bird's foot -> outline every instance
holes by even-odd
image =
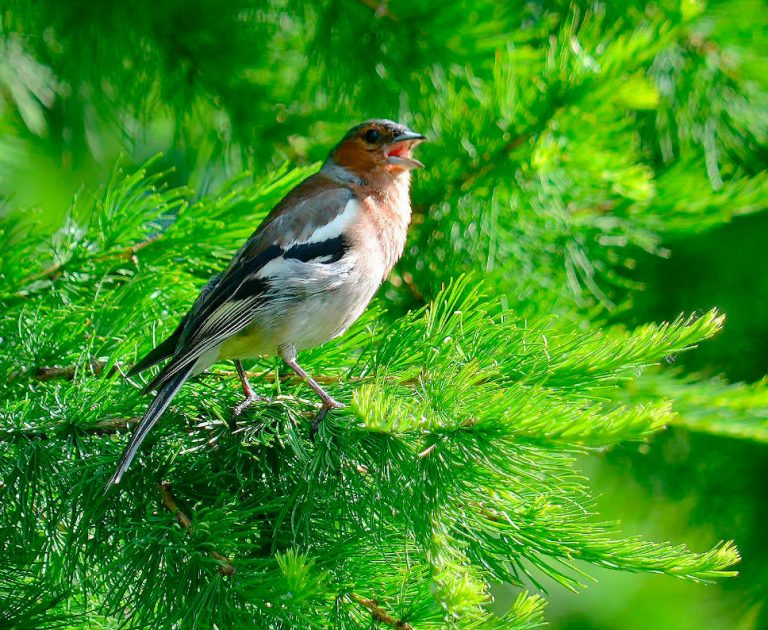
[[[237,421],[240,415],[254,403],[269,403],[273,401],[270,398],[257,395],[255,393],[251,393],[242,401],[233,408],[232,415],[230,421],[230,427],[233,432],[237,429]]]
[[[344,408],[346,405],[337,401],[329,397],[323,400],[322,406],[318,413],[313,420],[310,427],[310,439],[314,441],[321,423],[330,410]]]

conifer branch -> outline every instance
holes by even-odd
[[[134,417],[126,417],[106,418],[97,422],[91,426],[81,426],[77,429],[83,433],[93,435],[112,435],[129,429],[140,421],[142,417],[136,416]],[[71,431],[71,425],[66,425],[59,429],[47,430],[30,429],[12,430],[0,430],[0,441],[11,442],[21,439],[28,440],[52,440],[59,439]]]
[[[452,183],[452,185],[463,191],[470,189],[472,185],[495,169],[504,159],[509,153],[534,137],[544,129],[550,118],[546,118],[539,122],[535,127],[517,135],[495,151],[494,155],[488,158],[483,160],[483,165],[473,171],[468,172]]]
[[[399,620],[394,617],[387,611],[379,606],[377,600],[366,598],[351,592],[348,596],[354,601],[369,610],[373,620],[387,625],[398,630],[413,630],[413,626],[406,622]]]
[[[70,381],[74,379],[78,369],[82,369],[80,365],[74,364],[66,366],[41,366],[32,370],[24,369],[14,371],[8,377],[8,382],[11,382],[28,373],[32,379],[41,381],[58,380]],[[100,375],[106,366],[108,361],[101,359],[92,359],[90,362],[90,368],[94,376]],[[117,367],[113,366],[107,375],[110,375],[117,371]]]
[[[70,258],[53,264],[46,268],[28,275],[20,280],[18,284],[21,288],[14,293],[14,297],[23,299],[28,297],[34,293],[25,292],[25,287],[42,280],[52,280],[59,276],[75,259]],[[104,252],[88,257],[90,261],[96,263],[114,260],[132,260],[137,263],[136,257],[138,252],[152,244],[159,239],[159,235],[155,235],[147,239],[129,246],[111,251]]]
[[[9,383],[28,373],[31,379],[42,381],[57,380],[72,381],[81,366],[74,364],[65,366],[43,366],[32,369],[34,370],[23,369],[12,372],[8,377]],[[248,377],[262,382],[273,383],[277,380],[283,383],[288,382],[302,382],[300,378],[291,373],[281,373],[277,379],[273,370],[257,372],[250,370],[246,372]],[[107,361],[102,359],[93,359],[90,363],[91,372],[93,376],[99,376],[107,365]],[[318,383],[325,384],[339,383],[339,376],[317,374],[314,378]],[[107,375],[111,375],[118,371],[118,366],[113,366]],[[354,383],[363,379],[353,376],[349,380]],[[222,376],[231,377],[227,374]]]
[[[372,10],[377,18],[385,17],[395,22],[399,22],[399,17],[391,12],[388,1],[377,2],[376,0],[359,0],[363,5]]]
[[[523,593],[503,619],[487,607],[490,584],[579,587],[589,566],[709,581],[729,576],[739,556],[731,542],[701,552],[626,536],[602,519],[577,457],[647,438],[674,421],[696,430],[768,441],[768,387],[637,376],[714,335],[723,320],[716,314],[635,328],[646,316],[632,308],[640,255],[659,254],[667,234],[685,238],[737,215],[764,210],[768,185],[759,148],[765,135],[765,91],[725,28],[698,28],[709,9],[702,3],[640,11],[634,2],[587,8],[554,2],[523,12],[457,3],[413,7],[387,0],[358,0],[349,12],[325,2],[290,15],[291,27],[272,40],[286,3],[251,1],[230,11],[209,0],[191,10],[177,1],[83,15],[87,38],[60,1],[11,2],[8,19],[24,33],[55,33],[53,40],[0,33],[2,100],[11,154],[44,144],[57,165],[64,146],[71,164],[105,163],[114,141],[100,142],[104,126],[121,125],[135,165],[136,148],[166,141],[144,123],[173,124],[169,158],[129,174],[119,167],[102,188],[79,195],[64,222],[58,200],[38,227],[8,177],[0,205],[0,372],[0,529],[5,535],[0,600],[12,575],[30,607],[11,611],[10,626],[29,627],[60,619],[63,625],[247,627],[382,626],[401,629],[437,625],[531,630],[542,622],[543,599]],[[315,378],[349,400],[348,410],[328,418],[314,443],[297,424],[312,402],[293,373],[260,361],[248,374],[265,388],[285,391],[234,434],[214,421],[240,391],[226,363],[182,391],[174,415],[142,454],[144,470],[164,470],[172,460],[176,484],[202,500],[194,512],[181,510],[167,481],[150,513],[142,492],[124,492],[112,503],[96,498],[106,467],[116,462],[121,444],[98,436],[132,430],[145,403],[118,378],[91,378],[133,362],[135,343],[145,343],[149,318],[175,324],[205,277],[221,267],[267,213],[315,167],[271,169],[280,156],[314,158],[328,151],[337,123],[383,102],[399,102],[405,121],[433,140],[418,151],[428,167],[414,176],[414,223],[405,257],[359,328],[304,356]],[[266,165],[264,177],[240,176],[223,185],[240,149],[247,163]],[[316,64],[292,63],[307,46],[318,52]],[[24,160],[45,183],[48,160]],[[179,159],[185,166],[170,178],[157,169]],[[613,301],[619,307],[609,325],[598,311]]]
[[[133,416],[135,417],[121,418],[107,418],[96,423],[93,428],[89,429],[83,429],[87,432],[100,435],[111,435],[129,429],[141,420],[141,416]]]
[[[191,530],[193,526],[191,519],[183,512],[179,508],[171,491],[171,484],[165,480],[159,483],[162,504],[175,516],[178,523],[184,530]],[[235,568],[229,559],[212,549],[208,554],[220,563],[219,572],[225,576],[232,576],[235,572]]]

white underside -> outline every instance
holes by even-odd
[[[318,346],[342,334],[362,314],[380,285],[385,271],[392,266],[392,252],[378,247],[357,247],[347,251],[341,260],[331,263],[321,258],[306,262],[281,256],[272,260],[257,272],[257,276],[268,282],[268,290],[261,296],[254,296],[252,303],[241,303],[239,307],[224,305],[211,317],[210,326],[216,328],[219,318],[240,331],[207,350],[196,360],[194,372],[199,373],[218,360],[227,359],[246,359],[278,354],[280,346],[292,344],[297,351]],[[357,201],[350,201],[334,220],[302,239],[303,243],[322,242],[346,233],[358,215],[360,207]],[[238,327],[238,321],[248,322],[245,328]],[[407,201],[407,185],[403,198]],[[409,207],[402,212],[405,216],[409,211]]]
[[[268,294],[268,300],[254,311],[252,324],[242,332],[228,339],[205,355],[206,367],[219,359],[245,359],[277,354],[280,345],[293,344],[298,351],[320,345],[342,334],[362,313],[379,287],[381,278],[364,272],[370,266],[357,264],[353,254],[349,253],[337,263],[308,263],[280,258],[272,261],[262,270],[274,288]]]

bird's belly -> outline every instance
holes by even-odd
[[[342,334],[362,314],[376,289],[364,292],[354,291],[347,287],[341,287],[335,291],[324,294],[315,295],[303,302],[302,308],[296,309],[291,315],[286,317],[276,336],[282,339],[281,343],[292,343],[300,350],[318,346]]]
[[[299,351],[318,346],[343,333],[364,311],[380,284],[380,278],[352,272],[344,281],[320,291],[307,292],[302,298],[285,302],[276,300],[261,307],[254,323],[241,333],[232,337],[220,346],[220,358],[245,359],[265,355],[278,354],[278,347],[284,344],[293,344]]]

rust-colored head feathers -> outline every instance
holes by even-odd
[[[347,170],[356,176],[365,179],[369,176],[387,173],[395,175],[424,166],[418,161],[411,157],[412,149],[427,137],[412,131],[403,125],[392,121],[378,119],[367,121],[352,128],[330,154],[329,158],[334,164]]]

